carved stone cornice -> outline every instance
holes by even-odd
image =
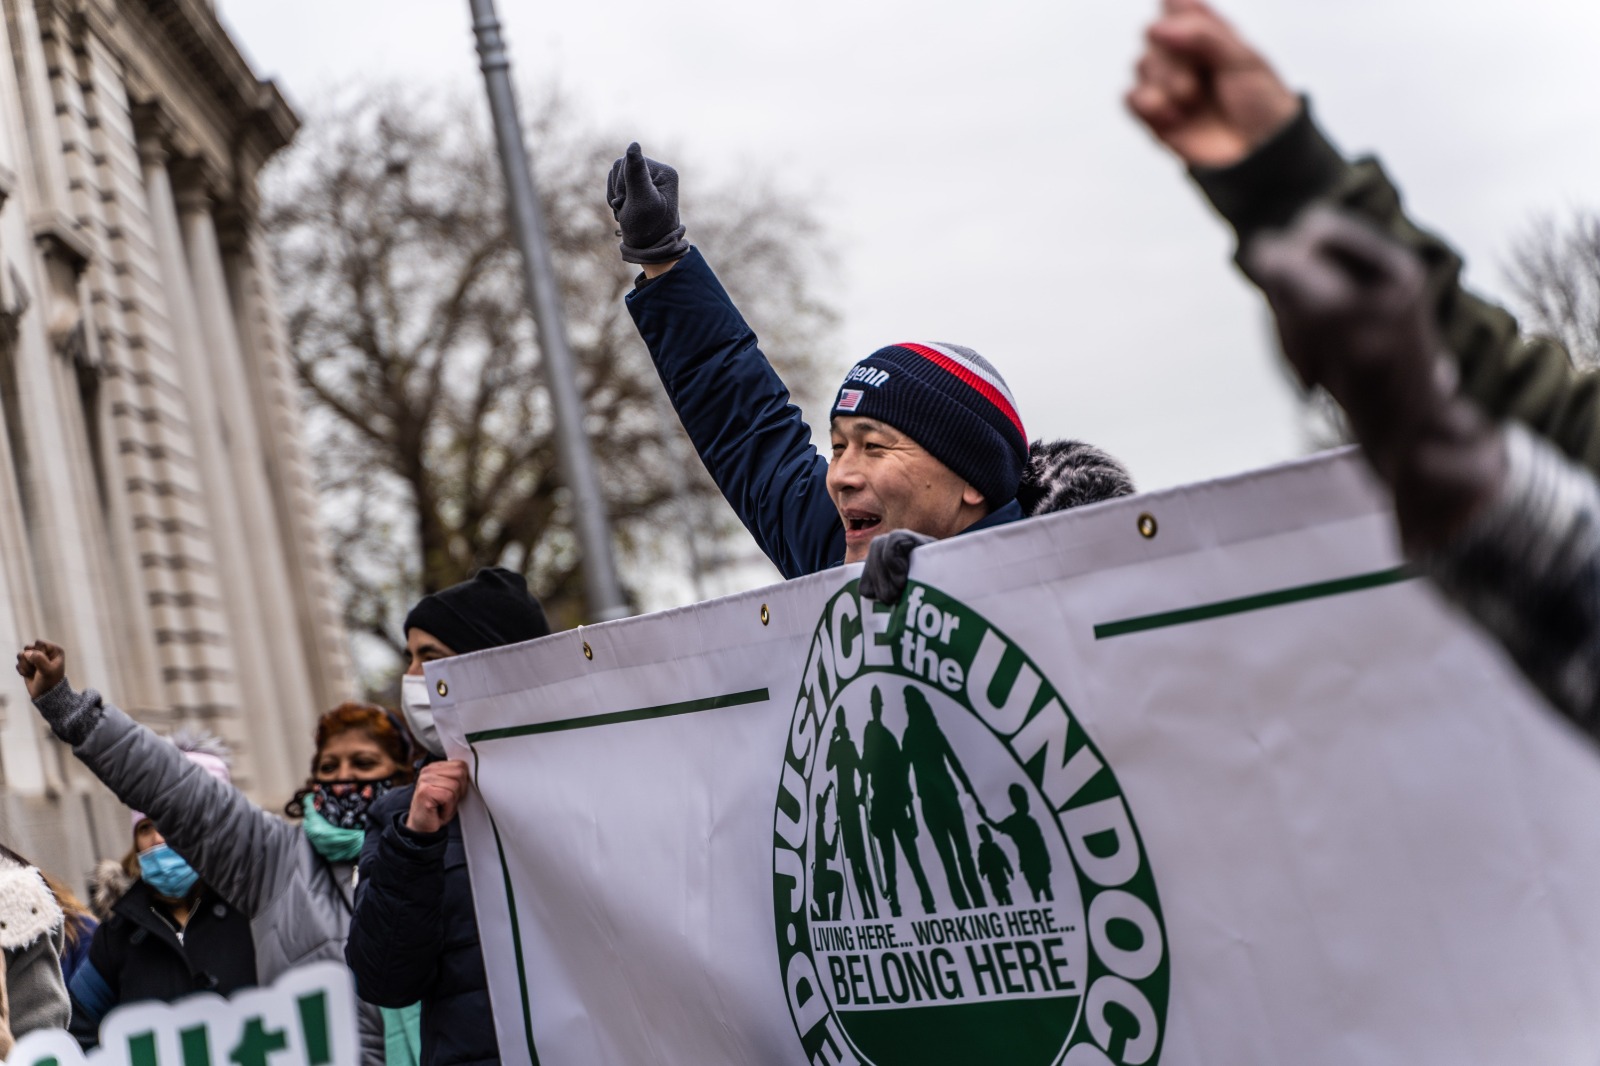
[[[257,77],[206,0],[34,0],[42,6],[68,17],[79,33],[94,34],[121,59],[126,87],[135,111],[152,106],[166,110],[171,121],[161,135],[175,156],[207,155],[216,170],[239,170],[238,183],[252,182],[259,166],[293,139],[300,122],[275,83]]]
[[[184,60],[188,71],[203,81],[236,129],[255,137],[265,158],[291,141],[300,123],[274,82],[259,79],[228,34],[210,5],[202,0],[116,0],[124,21],[140,20],[152,26],[177,55]],[[79,4],[90,5],[103,0],[78,0]]]

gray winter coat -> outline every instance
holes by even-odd
[[[73,751],[127,806],[146,813],[158,826],[166,840],[217,893],[250,918],[260,982],[268,984],[290,968],[321,960],[344,962],[344,946],[353,906],[354,863],[331,863],[316,852],[301,827],[255,806],[236,788],[216,778],[185,757],[178,748],[89,691],[66,694],[77,701],[94,701],[103,711],[88,737]],[[385,1061],[382,1021],[377,1009],[362,1003],[361,1030],[364,1063],[379,1066]],[[55,689],[38,702],[58,696]]]
[[[37,869],[17,864],[0,856],[0,949],[5,959],[0,974],[5,986],[0,998],[8,1013],[0,1021],[5,1028],[5,1039],[18,1038],[38,1029],[66,1028],[70,1011],[59,959],[63,926],[62,911]],[[0,1054],[10,1054],[8,1047]]]

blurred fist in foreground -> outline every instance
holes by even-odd
[[[1213,168],[1235,165],[1287,125],[1300,112],[1301,101],[1237,32],[1202,0],[1163,0],[1161,15],[1146,30],[1146,48],[1137,65],[1135,84],[1125,97],[1128,108],[1186,165]]]
[[[1286,357],[1306,384],[1323,386],[1341,405],[1373,468],[1393,489],[1403,539],[1411,550],[1425,550],[1444,544],[1496,497],[1506,469],[1504,437],[1477,406],[1459,393],[1455,363],[1442,346],[1427,295],[1426,273],[1420,258],[1358,219],[1324,207],[1306,212],[1288,231],[1256,237],[1245,251],[1244,266],[1269,297]]]

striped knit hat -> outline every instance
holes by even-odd
[[[960,345],[905,343],[884,347],[856,364],[846,376],[830,415],[874,418],[903,432],[983,495],[992,509],[1014,498],[1028,461],[1029,445],[1012,396],[999,372],[974,351]]]

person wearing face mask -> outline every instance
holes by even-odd
[[[307,837],[331,878],[342,883],[353,878],[373,806],[395,786],[410,778],[415,746],[406,728],[387,710],[371,705],[348,702],[323,715],[316,730],[317,747],[312,776],[286,807],[285,814],[301,820]],[[399,1008],[380,1007],[387,1066],[411,1066],[418,1060],[420,1006],[414,1002]],[[375,776],[396,765],[408,769],[379,779]],[[341,900],[348,899],[347,915],[353,912],[353,892],[346,898],[341,890]]]
[[[171,1002],[200,990],[226,995],[257,984],[256,955],[249,920],[229,904],[168,844],[155,822],[137,810],[131,815],[135,866],[127,872],[136,877],[114,905],[110,917],[94,931],[86,960],[76,972],[71,983],[71,1031],[85,1049],[97,1046],[100,1022],[111,1009],[124,1004],[143,1001]],[[231,781],[226,749],[212,738],[178,734],[169,745],[205,773],[228,785]]]
[[[306,818],[298,825],[254,806],[243,793],[104,700],[95,690],[75,691],[66,679],[65,652],[55,644],[36,640],[20,651],[16,663],[35,705],[57,737],[71,745],[76,756],[127,805],[146,814],[159,827],[166,843],[228,904],[249,919],[257,982],[267,985],[291,968],[319,960],[341,960],[353,906],[355,855],[362,823],[387,789],[411,782],[410,743],[399,723],[380,707],[348,702],[321,716],[310,778],[289,807]],[[377,1008],[363,1003],[359,1014],[363,1064],[376,1066],[386,1061],[385,1021]],[[155,867],[171,867],[171,858],[155,857]]]
[[[404,713],[413,735],[428,754],[413,786],[396,789],[375,803],[361,857],[357,901],[345,954],[362,998],[390,1009],[420,1000],[420,1062],[425,1066],[499,1062],[499,1057],[461,829],[455,814],[470,781],[467,765],[447,759],[433,719],[423,669],[425,662],[534,639],[551,632],[543,610],[520,573],[489,567],[467,581],[422,598],[404,621],[409,664],[402,683]]]

